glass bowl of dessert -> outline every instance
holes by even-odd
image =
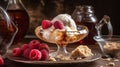
[[[96,37],[94,38],[98,43],[100,47],[103,54],[103,57],[114,57],[118,58],[120,55],[120,36],[118,35],[113,35],[111,36],[107,35],[103,35],[100,37]]]
[[[56,52],[52,52],[50,53],[50,57],[59,58],[66,57],[70,56],[70,53],[66,50],[66,46],[70,43],[74,43],[83,39],[88,35],[88,28],[86,26],[80,25],[76,25],[74,21],[71,17],[70,15],[66,14],[61,14],[57,16],[50,21],[51,20],[44,20],[42,21],[42,25],[37,27],[35,30],[35,32],[36,36],[42,40],[47,42],[56,44],[57,46],[57,50]]]

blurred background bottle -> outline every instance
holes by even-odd
[[[27,33],[27,32],[29,28],[29,16],[24,6],[25,5],[23,5],[21,0],[8,0],[8,4],[6,9],[11,18],[18,28],[19,31],[18,32],[14,40],[14,43],[16,43],[22,40]]]
[[[98,21],[94,13],[94,8],[92,6],[84,5],[82,6],[76,6],[76,8],[73,13],[72,16],[75,21],[77,25],[84,25],[88,27],[89,31],[89,32],[88,36],[84,39],[80,41],[79,40],[79,44],[92,45],[96,44],[96,42],[93,38],[97,33],[95,26],[98,22]]]

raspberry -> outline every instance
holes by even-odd
[[[55,21],[54,24],[55,29],[63,29],[64,27],[64,26],[63,22],[59,21]]]
[[[12,52],[12,56],[19,57],[17,56],[21,56],[21,49],[19,48],[14,48]]]
[[[4,61],[1,55],[0,56],[0,66],[3,65],[4,65]]]
[[[29,58],[29,55],[31,50],[32,49],[28,48],[24,50],[23,55],[25,58]]]
[[[41,60],[47,60],[49,58],[49,54],[47,50],[43,49],[42,51],[41,49],[42,56]]]
[[[28,48],[28,44],[23,44],[21,47],[22,52],[24,52],[24,50]]]
[[[39,50],[45,49],[46,50],[49,52],[49,46],[45,43],[41,43],[39,46]]]
[[[46,29],[52,26],[52,24],[50,20],[43,20],[42,23],[42,28],[45,29]]]
[[[30,53],[29,58],[32,60],[40,60],[42,55],[40,51],[37,49],[32,49]]]
[[[37,40],[33,40],[29,42],[29,48],[34,49],[38,49],[40,42]]]

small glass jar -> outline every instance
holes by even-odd
[[[89,33],[87,37],[79,42],[81,44],[89,45],[93,45],[97,43],[96,42],[93,38],[96,34],[97,36],[97,31],[95,27],[95,26],[98,22],[98,21],[94,13],[94,8],[92,6],[84,5],[82,6],[76,6],[76,8],[73,13],[72,16],[75,21],[77,25],[84,25],[88,27],[89,31]]]

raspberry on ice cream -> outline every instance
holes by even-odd
[[[29,58],[32,60],[40,60],[42,56],[41,52],[37,49],[33,49],[30,51]]]
[[[19,48],[14,48],[12,52],[12,56],[19,57],[17,56],[21,56],[22,52],[21,54],[21,49]]]
[[[3,65],[4,65],[4,61],[1,55],[0,56],[0,66]]]
[[[42,23],[42,28],[45,29],[46,29],[52,26],[52,24],[50,20],[43,20]]]
[[[51,21],[53,24],[57,21],[59,21],[59,22],[64,24],[64,29],[68,31],[77,31],[77,27],[74,20],[73,20],[69,14],[60,14],[53,18],[53,20]]]
[[[59,21],[55,21],[54,24],[55,29],[63,29],[64,27],[64,26],[63,22]]]
[[[29,48],[34,49],[38,49],[40,43],[39,40],[33,40],[29,42]]]

